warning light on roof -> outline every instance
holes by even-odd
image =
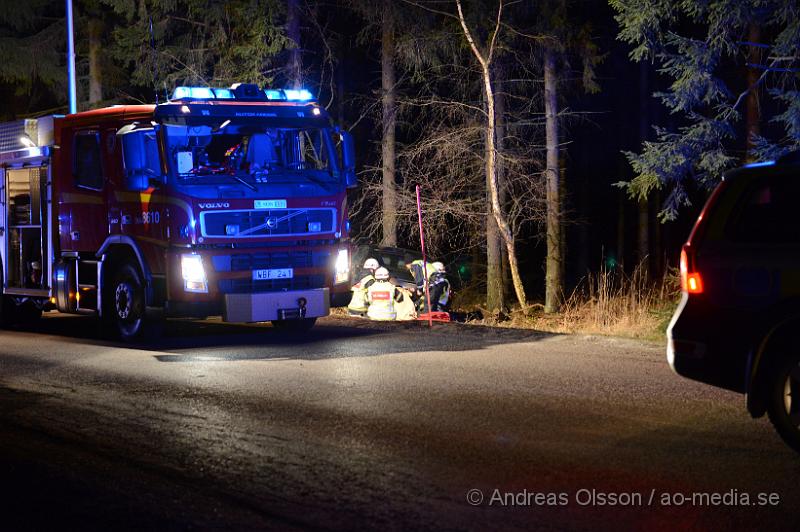
[[[176,87],[172,93],[171,100],[175,101],[182,100],[233,100],[237,99],[248,100],[286,101],[309,102],[315,100],[313,94],[305,89],[260,89],[256,84],[245,84],[237,83],[228,88],[197,87],[185,86]]]
[[[310,91],[303,89],[295,90],[297,89],[285,89],[284,92],[287,100],[294,101],[310,101],[314,99]]]
[[[180,100],[189,98],[194,99],[215,99],[214,91],[208,87],[196,87],[178,86],[173,92],[171,100]]]

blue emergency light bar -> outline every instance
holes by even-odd
[[[261,89],[253,84],[240,84],[236,83],[229,88],[196,87],[184,86],[179,86],[175,88],[170,99],[175,100],[246,100],[310,102],[316,100],[311,92],[305,89]]]
[[[749,168],[764,167],[776,165],[774,160],[769,160],[767,161],[757,162],[746,164],[745,163],[744,168]]]

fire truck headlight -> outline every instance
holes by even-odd
[[[335,284],[340,284],[349,280],[350,267],[348,249],[340,249],[335,263]]]
[[[187,254],[181,256],[181,268],[185,291],[189,292],[208,293],[208,288],[207,281],[201,257],[199,255]]]

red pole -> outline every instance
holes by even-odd
[[[429,327],[432,327],[432,316],[430,300],[429,287],[427,269],[427,263],[424,240],[424,235],[422,219],[421,206],[420,189],[419,185],[416,185],[416,194],[419,228],[423,263],[424,285],[427,304]]]

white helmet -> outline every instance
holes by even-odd
[[[384,267],[378,267],[374,275],[377,280],[388,280],[390,276],[390,274],[388,270]]]
[[[371,270],[375,270],[379,268],[380,266],[378,262],[375,258],[368,258],[365,262],[363,266],[364,269]]]
[[[446,271],[445,265],[441,262],[432,262],[432,266],[435,272],[441,273],[445,273]]]

